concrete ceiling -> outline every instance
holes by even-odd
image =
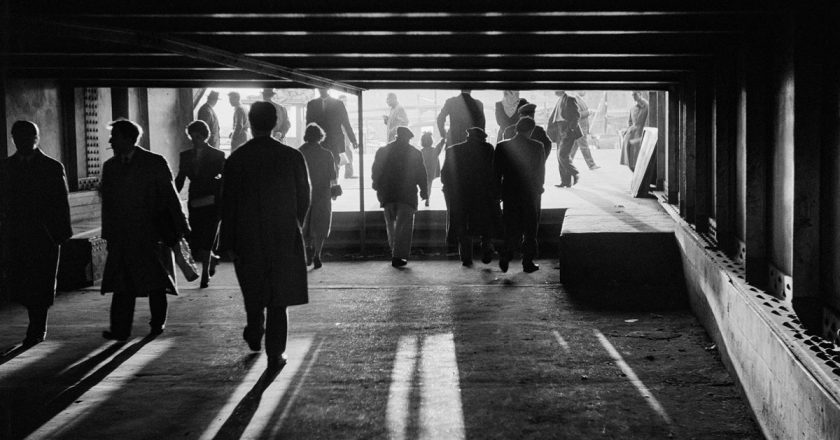
[[[350,91],[372,88],[552,89],[561,87],[612,89],[636,87],[660,90],[681,82],[686,75],[709,72],[716,64],[733,60],[740,42],[752,34],[772,31],[772,23],[784,10],[766,2],[632,2],[632,11],[613,1],[551,2],[554,8],[531,2],[487,11],[487,3],[424,1],[422,6],[374,1],[300,3],[267,1],[141,2],[54,2],[30,0],[11,3],[3,17],[9,30],[2,42],[8,78],[52,78],[76,85],[197,87],[214,85],[261,87],[329,86]]]

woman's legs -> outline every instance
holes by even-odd
[[[321,259],[321,252],[327,236],[312,236],[312,249],[314,268],[319,268],[322,266]]]

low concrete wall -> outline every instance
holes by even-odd
[[[808,334],[791,310],[780,301],[745,283],[742,269],[708,243],[683,221],[671,206],[662,203],[678,224],[675,235],[680,250],[689,298],[693,311],[717,344],[725,364],[741,387],[765,436],[771,439],[840,439],[840,349],[817,336]]]

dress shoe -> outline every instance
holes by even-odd
[[[472,267],[473,265],[473,261],[471,260],[463,260],[462,262],[462,266],[465,267]]]
[[[391,264],[394,267],[402,267],[407,265],[407,260],[403,258],[393,258]]]
[[[601,167],[597,165],[593,165],[589,167],[589,169],[594,171],[595,170],[600,169]]]
[[[149,334],[152,336],[157,336],[162,334],[164,330],[164,327],[162,326],[150,325],[150,330]]]
[[[199,287],[200,289],[204,289],[209,287],[209,282],[206,280],[202,280]]]
[[[580,179],[580,175],[578,174],[576,174],[572,176],[572,181],[571,186],[577,185]]]
[[[41,337],[37,336],[26,336],[23,340],[21,344],[26,347],[30,347],[38,344],[42,342],[46,339],[42,336]]]
[[[523,261],[523,271],[527,273],[532,273],[538,270],[539,270],[539,265],[534,263],[533,261]]]
[[[109,330],[105,331],[103,331],[102,334],[103,338],[110,340],[118,341],[122,342],[126,341],[129,337],[128,335],[120,335],[113,332]]]
[[[500,256],[499,262],[499,266],[502,272],[505,273],[508,271],[509,267],[509,260],[508,258],[504,256]]]
[[[272,355],[268,356],[267,370],[276,371],[282,369],[286,365],[287,361],[287,357],[284,352],[279,355]]]
[[[556,184],[553,186],[560,188],[568,188],[572,185],[566,183],[562,183],[560,184]]]
[[[484,251],[483,255],[481,260],[483,264],[488,264],[492,262],[493,258],[494,251],[491,249],[489,249]]]
[[[313,260],[313,255],[314,251],[310,248],[306,248],[305,253],[306,251],[306,266],[309,266],[313,264],[314,258]]]
[[[249,348],[253,351],[261,351],[261,343],[262,335],[255,335],[250,332],[247,327],[243,332],[243,337],[247,344]]]
[[[319,257],[317,257],[317,256],[313,258],[313,265],[314,269],[318,269],[322,267],[322,263]]]
[[[425,202],[425,206],[428,207],[430,206],[430,204],[429,200],[426,200]]]
[[[211,278],[215,275],[216,271],[216,267],[220,260],[219,256],[213,253],[211,253],[210,262],[208,270],[208,274]]]

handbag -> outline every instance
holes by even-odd
[[[189,246],[185,238],[181,238],[176,244],[171,247],[173,251],[175,259],[175,262],[188,281],[193,281],[199,278],[199,274],[197,266],[194,260]]]

